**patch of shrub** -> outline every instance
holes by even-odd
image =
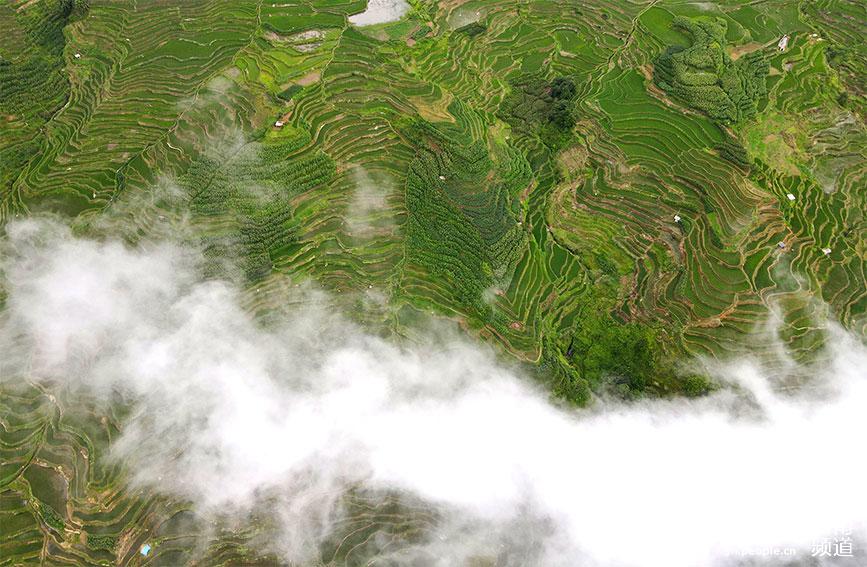
[[[465,34],[472,38],[483,33],[487,30],[486,26],[477,22],[473,22],[455,29],[455,33],[460,33]]]
[[[114,551],[117,544],[117,537],[105,535],[87,535],[87,546],[89,549],[97,551],[102,550],[112,552]]]
[[[294,84],[277,94],[277,97],[282,100],[287,101],[291,100],[297,93],[301,91],[303,87],[297,84]]]
[[[65,528],[65,522],[58,512],[53,507],[43,502],[39,502],[39,512],[45,524],[61,534]]]

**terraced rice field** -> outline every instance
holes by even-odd
[[[205,249],[211,277],[229,278],[245,287],[245,308],[262,315],[281,306],[285,289],[310,281],[329,292],[335,305],[376,331],[413,340],[415,324],[428,317],[450,321],[551,381],[558,367],[578,372],[571,345],[590,319],[651,334],[662,369],[628,395],[668,396],[685,390],[665,361],[763,351],[754,334],[772,311],[781,317],[781,334],[796,357],[809,358],[817,346],[814,319],[829,313],[856,334],[867,335],[867,93],[866,6],[854,0],[740,2],[513,0],[416,0],[399,20],[366,26],[353,25],[366,0],[122,2],[97,0],[12,0],[0,5],[0,223],[35,214],[61,214],[82,234],[121,235],[130,242],[163,236],[185,239]],[[195,558],[199,565],[275,564],[278,560],[250,543],[261,526],[203,526],[186,503],[127,489],[129,472],[103,458],[124,419],[125,408],[88,407],[82,400],[49,398],[35,381],[28,389],[0,393],[0,565],[180,565]],[[653,81],[654,64],[665,49],[690,46],[690,38],[671,23],[676,17],[724,19],[728,57],[758,53],[768,61],[767,91],[750,120],[724,124],[672,97]],[[434,513],[357,494],[348,499],[351,519],[343,535],[321,550],[321,565],[366,565],[373,539],[409,546]],[[575,86],[566,103],[570,123],[557,127],[548,83],[560,76]],[[594,392],[607,384],[581,375],[580,380]],[[783,34],[790,37],[784,52],[776,46]]]

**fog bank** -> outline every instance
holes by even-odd
[[[4,383],[28,378],[57,381],[101,399],[121,395],[135,407],[111,453],[125,464],[134,484],[192,501],[201,514],[246,514],[265,498],[276,500],[275,517],[284,529],[269,544],[289,561],[309,561],[345,512],[340,495],[347,489],[404,494],[436,508],[439,517],[427,537],[390,556],[393,564],[460,565],[471,558],[490,557],[498,564],[650,566],[726,565],[761,548],[794,548],[808,558],[813,543],[843,528],[862,538],[867,528],[867,465],[859,436],[867,427],[867,351],[860,341],[832,325],[823,364],[813,369],[811,394],[783,397],[770,387],[776,380],[754,362],[744,359],[715,365],[717,378],[740,389],[746,396],[727,390],[700,401],[658,401],[579,412],[555,407],[540,389],[470,340],[432,332],[427,345],[401,344],[371,335],[328,308],[327,296],[300,290],[286,313],[263,325],[242,308],[242,292],[225,281],[201,281],[198,253],[165,242],[133,247],[75,237],[63,225],[32,220],[8,225],[0,269],[7,296],[0,332],[4,353],[0,376]]]
[[[350,23],[357,26],[368,26],[396,21],[402,18],[405,13],[409,11],[410,7],[406,0],[368,0],[366,9],[362,12],[349,17]]]

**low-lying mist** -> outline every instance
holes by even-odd
[[[437,520],[425,537],[399,550],[382,551],[384,564],[459,565],[487,558],[488,564],[659,566],[729,565],[779,549],[809,559],[812,545],[842,529],[851,530],[856,553],[867,528],[867,466],[860,436],[867,428],[867,351],[858,339],[831,325],[822,364],[809,369],[811,388],[784,397],[771,386],[778,381],[754,361],[742,360],[712,365],[717,380],[732,386],[699,401],[651,401],[628,405],[599,403],[591,412],[557,408],[536,385],[468,339],[431,330],[426,344],[407,344],[371,335],[328,307],[327,296],[314,290],[298,291],[284,314],[258,322],[242,306],[243,292],[227,282],[201,280],[199,254],[166,242],[126,247],[124,243],[75,238],[64,225],[34,219],[8,225],[0,263],[6,299],[2,314],[0,379],[7,385],[26,378],[73,389],[107,402],[121,398],[133,408],[109,457],[123,463],[133,484],[191,501],[201,515],[245,517],[266,498],[280,529],[267,545],[288,561],[312,561],[344,512],[341,496],[347,489],[401,495],[425,502],[437,511]]]
[[[410,6],[406,0],[368,0],[366,9],[362,12],[349,17],[350,23],[357,26],[367,26],[381,24],[399,20],[405,14],[409,11]]]

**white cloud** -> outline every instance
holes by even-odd
[[[366,26],[380,24],[399,20],[408,11],[410,7],[406,0],[368,0],[366,9],[362,12],[348,17],[351,24],[358,26]]]
[[[64,228],[37,220],[9,225],[2,270],[8,295],[1,334],[9,356],[0,370],[4,382],[23,373],[62,380],[103,399],[120,392],[135,407],[111,451],[126,464],[134,483],[191,500],[202,514],[234,512],[242,517],[264,499],[276,500],[275,517],[285,529],[269,544],[289,560],[309,559],[342,515],[341,493],[349,488],[375,494],[400,493],[436,508],[438,521],[427,538],[391,557],[395,563],[455,565],[472,557],[496,557],[498,564],[687,566],[723,563],[753,549],[791,546],[808,555],[811,543],[840,527],[862,538],[867,528],[867,464],[857,436],[867,428],[866,350],[860,342],[834,326],[824,362],[813,368],[811,395],[781,396],[770,387],[775,381],[757,364],[746,360],[717,365],[714,372],[747,394],[752,406],[732,390],[698,401],[660,401],[575,412],[554,407],[540,390],[486,350],[453,336],[431,335],[425,344],[400,344],[370,335],[329,310],[319,295],[299,292],[297,309],[264,327],[240,307],[240,292],[228,283],[198,279],[196,253],[167,244],[125,245],[75,238]]]
[[[388,198],[394,190],[393,183],[385,174],[378,174],[375,180],[368,171],[360,166],[352,169],[352,175],[354,186],[345,214],[345,222],[349,234],[355,242],[369,242],[372,238],[392,236],[396,229],[393,212],[389,210]]]

